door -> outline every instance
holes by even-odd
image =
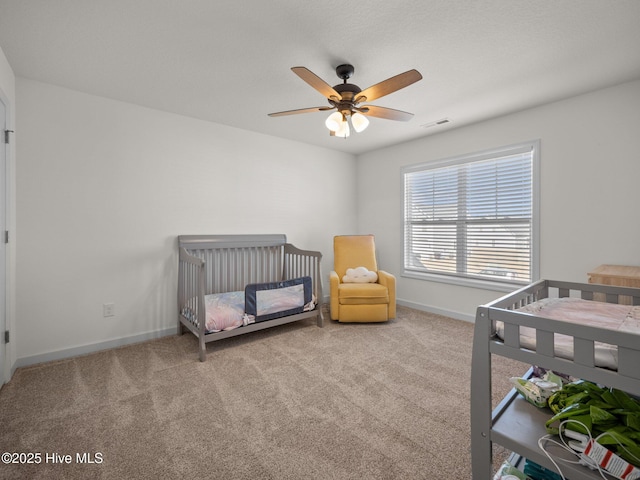
[[[6,179],[7,175],[7,155],[8,145],[5,141],[5,131],[7,127],[6,105],[0,96],[0,203],[0,304],[0,387],[6,382],[5,371],[6,349],[5,340],[6,320],[6,256],[5,231],[7,230],[6,223],[7,187]]]

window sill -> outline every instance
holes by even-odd
[[[527,285],[529,282],[503,282],[486,280],[452,276],[453,275],[444,275],[411,271],[406,270],[401,273],[401,277],[433,282],[450,284],[460,286],[502,292],[511,292]]]

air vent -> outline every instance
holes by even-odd
[[[439,120],[432,122],[420,125],[423,128],[429,128],[439,126],[450,123],[452,121],[448,118],[444,118]]]

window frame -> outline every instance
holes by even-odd
[[[455,156],[433,161],[429,161],[403,167],[401,173],[402,242],[402,277],[485,289],[489,290],[509,292],[538,280],[540,275],[539,269],[540,257],[540,140],[539,139],[488,149],[483,151]],[[422,272],[409,269],[405,262],[407,255],[406,179],[406,174],[411,173],[430,170],[493,159],[527,152],[531,152],[531,219],[530,282],[513,281],[498,279],[487,279],[471,278],[452,274],[431,272]]]

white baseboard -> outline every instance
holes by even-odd
[[[175,327],[165,329],[96,343],[30,356],[18,358],[10,370],[11,377],[17,368],[79,356],[128,345],[175,334],[177,330]],[[474,315],[471,315],[405,300],[397,299],[397,304],[403,306],[414,309],[445,316],[468,322],[474,323],[475,319]],[[327,296],[325,306],[330,302]]]
[[[456,319],[473,323],[475,323],[475,314],[468,314],[435,307],[401,299],[396,299],[396,304],[417,310],[418,310],[445,316]],[[327,308],[330,304],[330,296],[327,295],[323,297],[324,299],[323,303]]]
[[[100,351],[119,347],[176,334],[178,327],[174,327],[165,329],[101,342],[36,355],[18,358],[12,368],[11,374],[13,375],[15,369],[32,365],[84,355]]]
[[[471,323],[475,323],[475,316],[473,315],[463,313],[440,308],[400,299],[397,299],[396,304],[417,310],[418,310],[445,316],[456,319],[469,322]]]

